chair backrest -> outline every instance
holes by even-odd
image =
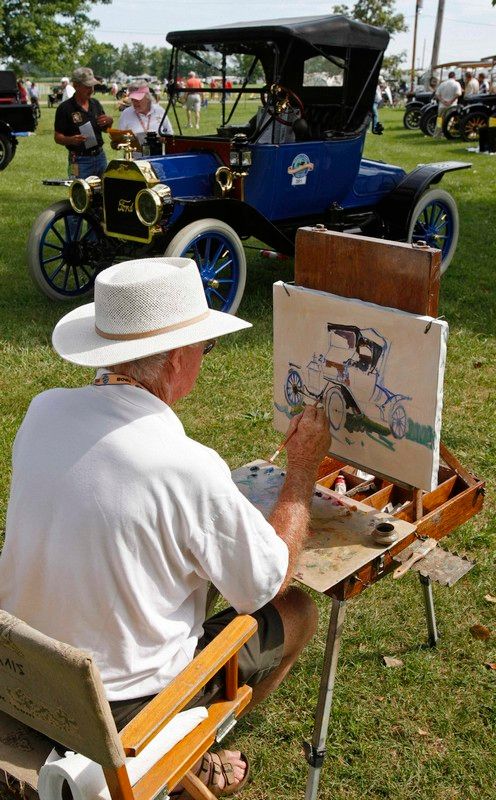
[[[98,671],[89,654],[44,635],[10,614],[0,610],[0,710],[69,748],[99,763],[105,768],[119,768],[124,762],[124,753]]]

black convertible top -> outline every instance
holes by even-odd
[[[387,31],[348,18],[342,15],[323,15],[261,21],[243,22],[212,28],[170,32],[167,37],[168,43],[183,48],[202,49],[206,46],[239,42],[246,44],[253,41],[276,39],[296,39],[317,47],[326,47],[330,46],[360,48],[379,51],[384,51],[389,41],[389,35]]]

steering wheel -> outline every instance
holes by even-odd
[[[294,91],[278,84],[273,84],[270,89],[261,91],[261,97],[262,103],[268,115],[282,124],[288,126],[292,126],[294,120],[289,120],[283,116],[286,111],[291,108],[296,109],[300,112],[300,117],[304,118],[304,109],[302,101]]]

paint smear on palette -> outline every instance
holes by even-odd
[[[352,574],[386,550],[388,546],[380,546],[372,540],[371,532],[377,523],[391,518],[364,504],[336,494],[325,487],[319,486],[313,496],[311,508],[310,534],[300,558],[295,577],[300,582],[318,591],[325,591]],[[239,490],[268,518],[278,498],[285,477],[285,471],[261,461],[257,461],[235,470],[231,475]],[[406,522],[395,520],[400,540],[414,531],[414,526]]]

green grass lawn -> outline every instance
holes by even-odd
[[[467,152],[464,143],[435,141],[401,127],[402,112],[391,110],[380,113],[386,129],[382,137],[368,135],[365,154],[410,169],[422,162],[457,160],[473,162],[473,169],[449,174],[440,184],[454,195],[460,211],[461,231],[457,254],[442,281],[440,312],[450,324],[442,440],[466,466],[489,483],[483,513],[453,533],[444,546],[467,553],[477,562],[473,570],[452,589],[433,587],[442,637],[436,652],[423,648],[426,634],[421,592],[415,575],[408,575],[398,583],[386,579],[348,605],[320,796],[325,800],[356,798],[406,800],[493,800],[496,794],[495,673],[483,667],[485,662],[496,661],[496,607],[483,599],[488,592],[496,596],[494,531],[496,519],[494,497],[496,452],[495,333],[496,290],[494,276],[496,198],[494,194],[496,159]],[[0,176],[0,302],[1,328],[0,399],[3,421],[0,431],[2,529],[8,496],[11,443],[32,396],[55,385],[74,386],[91,379],[91,372],[63,363],[53,352],[49,341],[55,321],[73,306],[53,303],[37,292],[26,271],[26,239],[33,220],[47,205],[66,196],[66,189],[41,186],[42,177],[65,177],[66,153],[52,139],[53,111],[44,109],[37,135],[20,141],[15,160]],[[281,438],[271,427],[272,333],[271,286],[275,279],[292,279],[292,262],[266,261],[250,250],[247,289],[238,314],[253,322],[253,330],[226,338],[206,361],[195,392],[177,408],[189,434],[219,451],[232,467],[272,452]],[[311,735],[328,613],[328,599],[317,598],[321,609],[321,630],[283,687],[263,706],[239,724],[226,745],[243,749],[251,758],[253,779],[242,795],[249,800],[303,798],[306,772],[301,743]],[[493,630],[487,642],[473,640],[468,628],[478,621]],[[202,117],[201,133],[213,130],[218,108],[213,103]],[[383,667],[381,655],[399,656],[405,664],[396,670]],[[255,112],[255,101],[239,111],[242,119]]]

